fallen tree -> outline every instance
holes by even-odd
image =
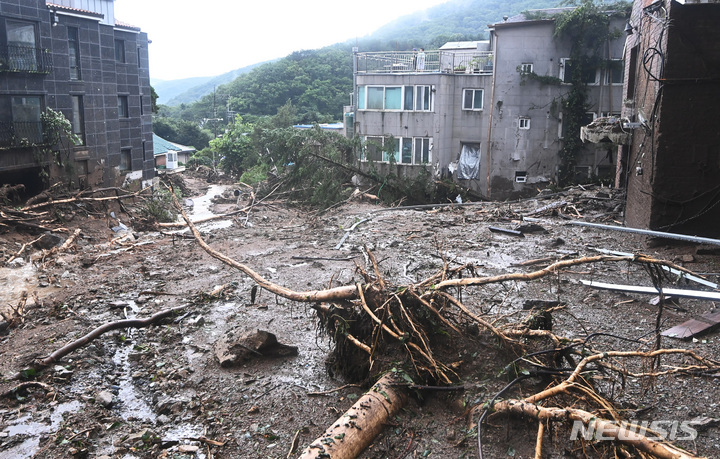
[[[406,390],[401,386],[396,385],[398,379],[394,372],[388,372],[375,383],[363,396],[319,437],[306,448],[298,458],[303,459],[317,459],[321,458],[344,459],[351,459],[357,457],[363,450],[369,446],[384,427],[402,408],[407,399]]]

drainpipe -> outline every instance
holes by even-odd
[[[494,101],[495,97],[496,77],[498,64],[497,37],[496,29],[491,31],[493,59],[494,59],[491,87],[491,102],[490,106],[487,141],[486,154],[486,169],[487,173],[486,184],[486,196],[489,200],[491,197],[491,167],[492,161],[491,142],[493,118],[495,104]]]

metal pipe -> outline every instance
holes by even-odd
[[[696,236],[692,236],[680,234],[655,231],[624,227],[600,224],[576,221],[573,221],[569,223],[573,225],[605,229],[638,234],[656,237],[687,241],[698,243],[702,243],[720,246],[720,240]]]

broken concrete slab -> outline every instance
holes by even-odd
[[[233,328],[223,335],[214,345],[214,351],[216,358],[222,367],[228,367],[249,361],[254,358],[259,358],[294,356],[298,355],[298,347],[287,345],[278,342],[276,336],[272,333],[266,331],[260,330],[253,332],[248,332],[238,328]]]

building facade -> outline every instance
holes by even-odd
[[[519,15],[490,26],[490,40],[486,42],[450,43],[435,51],[425,51],[421,69],[415,52],[387,53],[355,53],[355,99],[353,108],[353,132],[365,141],[363,160],[380,171],[410,177],[416,176],[421,169],[429,169],[437,177],[452,177],[463,185],[490,199],[510,199],[537,192],[537,188],[557,181],[559,154],[565,135],[580,135],[564,131],[563,124],[563,99],[569,92],[571,43],[554,37],[555,23],[553,16],[563,9],[533,11],[533,19]],[[601,65],[587,72],[587,124],[599,116],[620,115],[622,100],[622,62],[623,38],[608,41],[602,51],[603,62],[616,65]],[[577,159],[575,169],[578,182],[598,176],[614,176],[616,149],[603,145],[588,145]],[[618,32],[622,31],[626,19],[613,17],[609,26]]]
[[[627,186],[626,225],[664,231],[697,233],[717,238],[720,219],[720,133],[716,112],[720,94],[720,1],[707,1],[636,0],[627,26],[625,104],[623,115],[633,124],[632,145],[624,151],[626,155],[621,164],[619,186]]]
[[[113,0],[3,0],[0,4],[0,139],[0,184],[25,184],[29,193],[53,183],[61,181],[78,187],[117,186],[129,181],[148,182],[154,177],[154,163],[147,35],[137,28],[115,20]],[[48,109],[61,113],[70,122],[72,131],[78,139],[76,143],[65,137],[59,142],[54,142]]]

